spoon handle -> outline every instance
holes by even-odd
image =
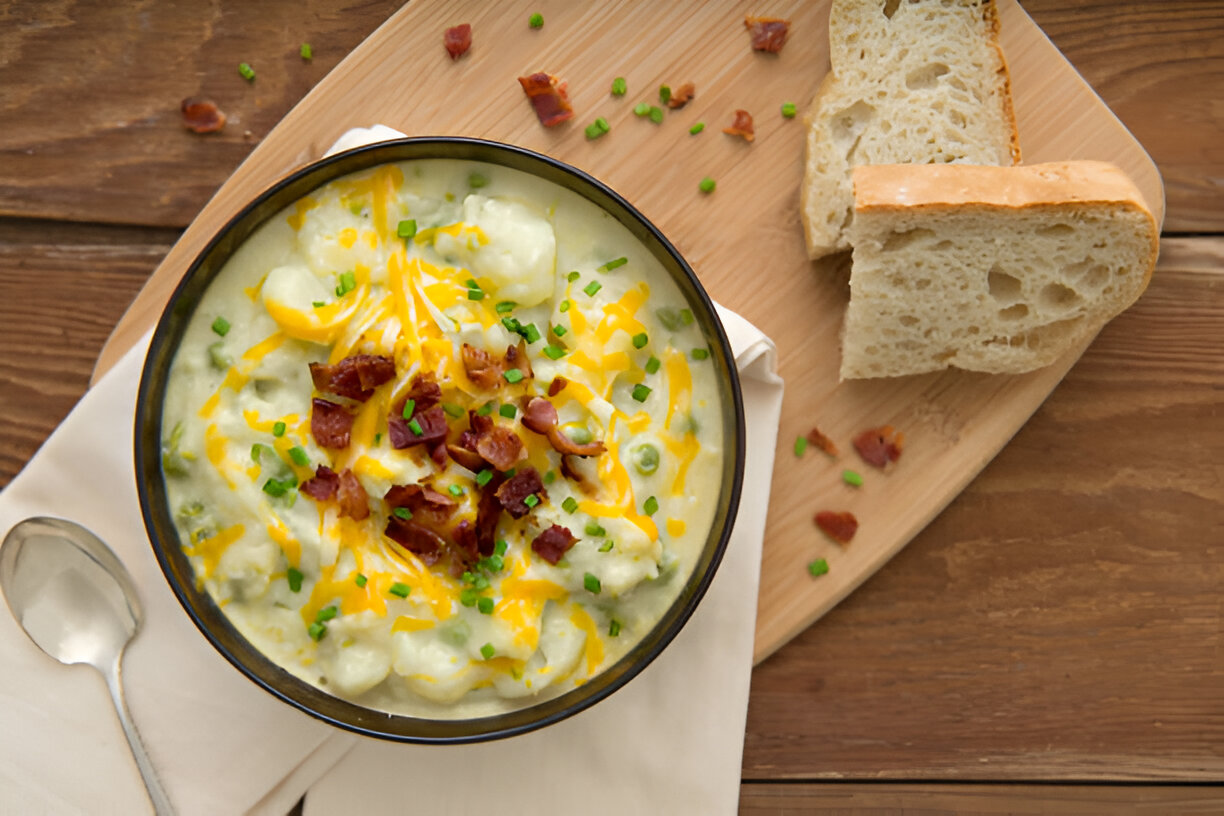
[[[117,714],[157,816],[175,816],[176,812],[158,778],[154,767],[144,747],[138,731],[130,716],[124,695],[121,679],[122,650],[104,673]]]

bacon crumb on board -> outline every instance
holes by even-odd
[[[753,50],[779,54],[788,38],[790,24],[788,20],[778,18],[745,16],[745,26],[749,31]]]
[[[539,72],[523,77],[517,77],[542,126],[553,127],[574,117],[574,112],[567,96],[566,83],[555,76],[544,72]]]
[[[837,457],[839,452],[834,442],[816,427],[814,427],[804,436],[808,443],[818,448],[830,456]]]
[[[690,101],[695,96],[695,85],[691,82],[686,82],[673,91],[667,101],[667,106],[672,109],[677,109],[681,108]]]
[[[215,103],[209,100],[194,97],[185,99],[181,102],[181,111],[185,127],[196,133],[203,134],[217,132],[222,130],[227,120],[226,115],[218,109]]]
[[[854,438],[853,444],[862,459],[868,464],[881,469],[885,468],[889,463],[897,461],[901,454],[904,441],[904,435],[898,432],[891,426],[884,426],[866,430]]]
[[[740,136],[750,143],[754,140],[754,126],[752,116],[746,111],[741,109],[737,109],[734,114],[734,119],[732,124],[728,127],[723,129],[724,133],[734,136]]]
[[[456,60],[467,52],[471,45],[471,24],[464,23],[460,25],[446,29],[444,33],[444,46],[452,60]]]
[[[844,545],[850,543],[858,528],[858,521],[852,513],[846,512],[821,511],[816,514],[814,519],[815,523],[825,534],[838,543]]]

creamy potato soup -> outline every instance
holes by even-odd
[[[710,350],[679,290],[646,248],[599,208],[557,185],[499,166],[445,159],[388,164],[326,184],[264,224],[229,260],[200,302],[173,363],[164,408],[163,462],[170,507],[198,580],[251,643],[285,669],[334,695],[380,710],[429,717],[476,717],[522,707],[581,685],[622,656],[659,620],[681,589],[706,541],[722,479],[722,409]]]

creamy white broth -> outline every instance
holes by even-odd
[[[198,580],[251,643],[285,669],[331,693],[376,709],[419,716],[461,718],[495,714],[573,689],[611,665],[651,629],[678,595],[706,541],[722,480],[722,409],[710,351],[679,290],[647,249],[611,217],[569,190],[508,168],[472,162],[422,160],[381,167],[331,182],[269,220],[230,259],[199,303],[171,369],[163,417],[167,498]],[[534,506],[520,520],[502,512],[497,527],[498,551],[473,563],[452,546],[431,566],[385,534],[393,510],[383,498],[394,485],[427,484],[457,504],[448,524],[475,519],[481,475],[450,460],[440,467],[422,446],[392,448],[387,417],[421,374],[433,375],[440,387],[452,444],[469,425],[466,410],[481,410],[520,438],[526,453],[514,470],[535,467],[545,482]],[[358,353],[393,359],[395,375],[362,404],[316,391],[308,364],[333,364]],[[569,475],[546,437],[522,426],[522,404],[532,396],[550,398],[566,437],[604,442],[606,453],[570,461]],[[534,377],[482,389],[467,375],[460,348],[466,343],[499,359],[522,339]],[[353,473],[368,497],[369,516],[361,521],[341,513],[337,500],[317,501],[298,489],[321,466]],[[311,405],[315,396],[345,405],[356,416],[347,448],[324,448],[311,433]],[[578,539],[555,566],[532,549],[532,540],[555,523]],[[396,228],[411,218],[416,236],[401,239]],[[568,383],[549,397],[555,377]],[[450,544],[451,528],[435,530]]]

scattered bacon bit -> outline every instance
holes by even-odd
[[[558,77],[544,72],[538,72],[518,79],[523,90],[527,95],[540,122],[546,127],[552,127],[570,119],[575,115],[567,97],[566,83],[559,81]]]
[[[464,23],[460,25],[446,29],[444,33],[444,46],[452,60],[456,60],[467,52],[471,45],[471,24]]]
[[[448,456],[447,444],[442,440],[430,446],[430,457],[439,468],[444,468],[446,464]]]
[[[547,391],[549,397],[553,397],[555,396],[568,385],[568,380],[563,377],[557,376],[551,381]]]
[[[419,515],[425,520],[437,525],[444,523],[455,511],[457,504],[451,497],[437,491],[426,485],[410,484],[408,485],[393,485],[384,496],[384,500],[392,510],[402,507],[407,508],[415,517]]]
[[[532,550],[551,564],[556,565],[577,540],[568,529],[559,525],[554,524],[547,529],[540,533],[532,542]]]
[[[451,537],[456,549],[461,557],[459,560],[468,564],[477,560],[479,553],[476,530],[470,521],[464,519],[457,525],[452,533]]]
[[[222,130],[227,120],[226,115],[218,109],[215,103],[210,100],[195,97],[184,99],[181,104],[181,111],[185,127],[196,133],[202,134],[216,132]]]
[[[320,502],[332,499],[336,496],[340,485],[340,476],[326,466],[318,465],[315,476],[302,483],[298,488],[301,492]]]
[[[499,486],[495,494],[504,509],[515,519],[525,516],[532,509],[523,501],[530,495],[545,496],[541,477],[534,467],[528,466],[519,471],[512,477]]]
[[[309,367],[316,390],[363,402],[368,400],[373,394],[376,387],[392,379],[395,375],[394,361],[390,357],[362,354],[347,357],[333,365],[311,363]]]
[[[428,567],[439,560],[445,541],[439,534],[411,520],[407,520],[391,515],[383,534],[414,554]]]
[[[817,526],[828,536],[840,544],[848,544],[856,533],[858,526],[858,521],[852,513],[846,512],[820,511],[816,515],[814,520]]]
[[[494,473],[492,479],[483,487],[478,505],[476,521],[476,538],[478,552],[483,556],[491,555],[494,550],[496,538],[496,529],[503,509],[496,493],[503,480],[502,474]]]
[[[807,442],[823,451],[830,456],[837,457],[839,452],[834,442],[816,427],[813,427],[806,435]]]
[[[524,379],[530,379],[534,377],[533,371],[527,355],[527,347],[525,339],[520,341],[517,347],[513,346],[508,347],[504,359],[504,370],[508,370],[516,368],[522,373]]]
[[[525,456],[525,450],[522,440],[512,429],[504,426],[494,426],[484,433],[478,435],[476,441],[476,452],[486,461],[498,470],[507,470]]]
[[[363,520],[370,515],[367,492],[350,469],[346,469],[339,475],[337,497],[340,507],[340,516],[346,515],[358,521]]]
[[[339,404],[315,397],[312,401],[311,424],[311,432],[318,444],[322,447],[332,449],[343,449],[348,447],[354,416],[349,410]]]
[[[778,18],[745,16],[745,26],[749,30],[753,50],[774,53],[780,53],[787,39],[790,24],[788,20]]]
[[[471,471],[477,472],[483,468],[484,461],[480,455],[464,446],[462,443],[458,445],[452,444],[446,446],[446,450],[450,458],[459,465]],[[474,435],[472,435],[473,439],[472,443],[474,446]],[[464,435],[470,434],[465,430]]]
[[[478,387],[487,390],[491,390],[499,387],[502,381],[502,369],[488,352],[465,343],[460,351],[465,371],[469,379]]]
[[[440,403],[441,399],[441,389],[431,373],[422,373],[413,378],[405,398],[415,400],[415,412],[423,412]],[[399,411],[402,415],[403,405],[402,402],[399,406]]]
[[[724,133],[734,136],[740,136],[750,143],[754,140],[754,129],[753,120],[751,116],[748,112],[737,108],[732,126],[722,129]]]
[[[421,436],[416,434],[402,415],[391,415],[388,420],[388,429],[392,448],[402,449],[423,443],[432,449],[437,443],[445,441],[448,430],[445,413],[440,405],[436,405],[423,412],[414,412],[413,417],[422,430]]]
[[[881,469],[885,468],[890,463],[898,460],[904,444],[904,434],[897,432],[891,425],[867,430],[854,437],[853,444],[862,459],[868,464]]]
[[[669,108],[674,109],[682,108],[686,104],[695,96],[695,85],[691,82],[686,82],[671,92],[671,94],[666,104]]]
[[[554,449],[561,453],[582,456],[598,456],[606,451],[603,441],[597,441],[582,445],[576,443],[561,432],[558,426],[558,417],[555,407],[547,399],[540,397],[533,397],[523,410],[522,421],[523,425],[536,433],[546,436]]]

